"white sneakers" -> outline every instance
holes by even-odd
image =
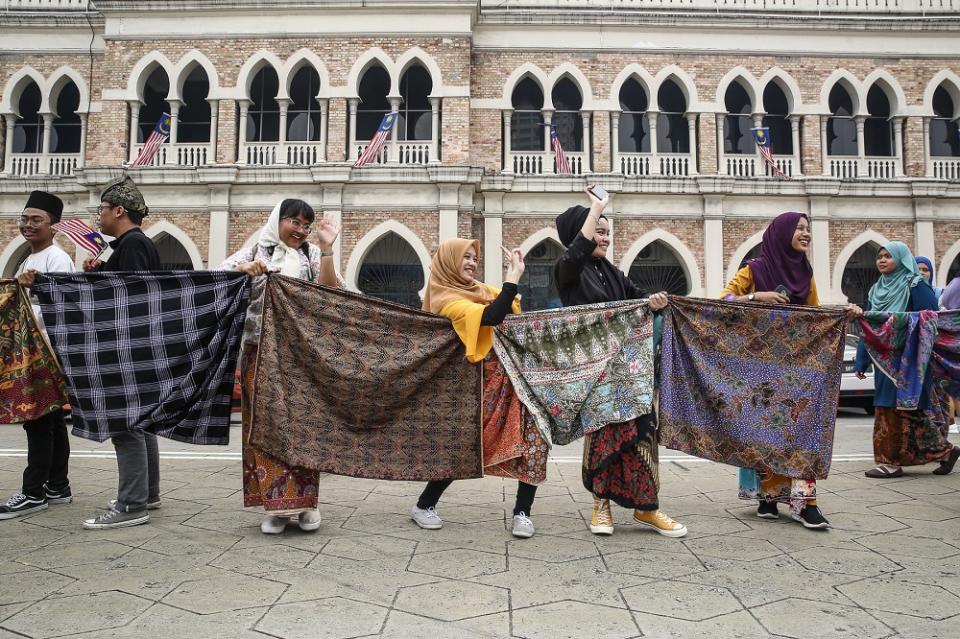
[[[261,523],[261,532],[264,534],[282,534],[291,520],[290,516],[267,515]],[[311,532],[317,530],[321,524],[321,516],[318,510],[315,509],[301,512],[298,517],[298,525],[300,529],[307,532]]]
[[[414,505],[411,511],[411,517],[416,524],[422,529],[433,530],[441,529],[444,523],[437,513],[434,507],[422,509]]]

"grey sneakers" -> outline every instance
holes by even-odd
[[[535,529],[532,521],[525,513],[521,512],[513,517],[512,534],[514,537],[521,538],[529,538],[533,536],[535,532]]]
[[[416,524],[423,529],[434,530],[442,528],[443,522],[437,513],[434,507],[422,509],[414,505],[411,511],[411,517]]]
[[[94,530],[103,529],[111,529],[135,526],[145,524],[149,522],[149,516],[146,511],[132,512],[123,512],[111,509],[111,510],[104,512],[91,519],[84,520],[82,525],[84,529]]]

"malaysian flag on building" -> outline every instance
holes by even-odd
[[[398,114],[394,112],[390,112],[385,114],[379,127],[376,133],[352,167],[357,168],[366,166],[372,163],[379,154],[389,137]]]
[[[781,178],[787,178],[783,171],[777,166],[772,155],[770,144],[769,127],[758,127],[751,129],[758,149],[764,161],[774,175]]]
[[[555,154],[555,173],[559,175],[571,175],[572,172],[561,143],[558,136],[556,126],[550,126],[551,145]]]
[[[171,122],[171,114],[163,113],[141,149],[137,157],[130,166],[147,166],[159,150],[161,146],[168,138],[170,134]]]
[[[98,257],[107,248],[108,244],[101,234],[88,226],[82,221],[78,219],[69,219],[52,225],[53,229],[63,233],[69,237],[74,243],[91,254],[93,258]]]

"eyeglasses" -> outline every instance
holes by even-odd
[[[285,218],[285,221],[289,223],[296,230],[306,234],[309,234],[312,229],[312,224],[304,225],[298,220],[294,218]]]
[[[40,217],[33,217],[21,216],[19,219],[19,226],[32,226],[36,227],[48,224],[51,224],[51,222],[47,220]]]
[[[96,209],[98,214],[103,213],[101,212],[105,209],[114,209],[119,207],[121,205],[117,205],[107,204],[108,205],[101,204]]]

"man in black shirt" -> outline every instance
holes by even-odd
[[[109,510],[83,522],[83,527],[89,529],[119,528],[145,524],[150,520],[146,510],[160,508],[159,483],[159,457],[156,435],[138,430],[131,430],[123,434],[111,437],[116,452],[119,477],[117,499],[111,501]],[[126,175],[107,184],[101,196],[101,203],[98,208],[100,230],[116,239],[109,243],[113,251],[106,262],[87,262],[85,270],[114,271],[160,271],[160,260],[156,246],[141,230],[140,225],[148,210],[142,195],[132,180]]]

